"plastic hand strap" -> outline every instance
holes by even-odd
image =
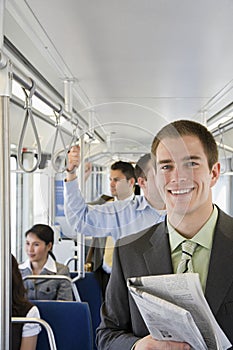
[[[32,97],[34,94],[36,88],[36,84],[32,79],[32,86],[30,90],[28,95],[26,91],[23,87],[23,90],[25,94],[25,107],[24,107],[26,111],[25,117],[22,129],[20,136],[18,148],[18,160],[19,166],[23,171],[27,173],[31,173],[35,171],[38,167],[41,161],[41,146],[36,126],[33,116],[32,111]],[[31,122],[32,128],[34,133],[37,146],[37,160],[35,165],[30,169],[26,169],[23,164],[22,150],[23,148],[23,142],[27,126],[29,119]]]
[[[62,132],[60,125],[60,118],[63,112],[62,106],[57,114],[54,110],[54,113],[56,117],[56,129],[54,141],[52,149],[51,163],[53,168],[56,171],[54,172],[60,173],[64,172],[66,169],[66,164],[64,167],[60,168],[56,163],[57,158],[60,153],[65,153],[65,158],[66,162],[64,163],[68,164],[68,158],[67,153],[68,151],[66,147]],[[63,148],[63,150],[61,151],[55,152],[56,145],[58,138],[59,135],[62,142]]]

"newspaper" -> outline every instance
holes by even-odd
[[[193,350],[223,350],[228,349],[232,346],[228,339],[218,324],[204,296],[200,282],[198,273],[186,273],[184,274],[161,275],[130,278],[128,280],[128,288],[138,307],[151,335],[156,339],[161,340],[188,342]]]

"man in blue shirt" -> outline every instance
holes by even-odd
[[[68,156],[69,160],[67,171],[67,177],[64,184],[64,207],[66,219],[72,229],[70,236],[75,239],[77,232],[81,233],[87,236],[103,237],[112,236],[115,241],[120,238],[147,228],[156,223],[164,220],[164,203],[161,198],[155,184],[155,175],[154,170],[150,165],[145,178],[138,178],[138,184],[143,190],[145,196],[135,196],[131,201],[121,201],[111,202],[104,205],[100,205],[90,206],[86,204],[79,188],[76,173],[76,169],[80,164],[80,149],[78,145],[71,148]]]
[[[115,243],[112,236],[98,238],[100,237],[93,237],[90,246],[89,250],[87,254],[86,262],[85,266],[89,267],[89,270],[94,271],[95,276],[99,283],[102,291],[103,300],[105,295],[105,290],[110,276],[112,264],[113,246],[114,248]],[[135,183],[135,175],[134,168],[131,163],[122,161],[117,161],[111,165],[110,172],[110,190],[113,197],[103,195],[97,200],[88,204],[94,205],[99,204],[105,204],[110,201],[129,201],[133,199],[135,195],[134,193]]]

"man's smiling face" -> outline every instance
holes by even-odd
[[[212,202],[211,193],[211,188],[216,181],[213,181],[216,168],[215,164],[211,170],[209,169],[207,157],[199,138],[193,135],[187,135],[182,137],[168,137],[163,139],[159,144],[156,153],[157,183],[161,193],[163,194],[168,212],[180,215],[185,215],[193,212],[199,210]]]

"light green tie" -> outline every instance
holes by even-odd
[[[193,272],[192,257],[195,250],[198,244],[189,240],[187,240],[182,243],[182,254],[181,259],[177,268],[177,273],[180,273]]]

